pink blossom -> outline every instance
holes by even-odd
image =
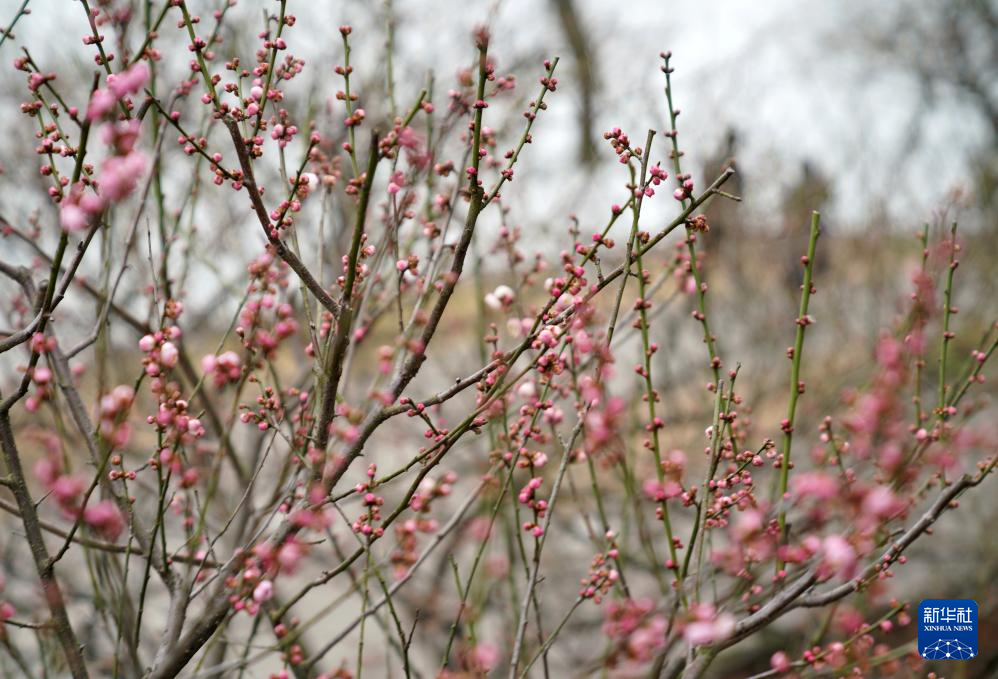
[[[621,601],[612,601],[607,602],[603,632],[610,639],[620,645],[629,659],[641,663],[647,662],[652,659],[657,651],[665,646],[666,638],[665,634],[668,624],[664,616],[654,613],[654,603],[649,599],[632,600],[628,599]]]
[[[163,366],[171,368],[177,364],[179,354],[175,345],[171,342],[165,342],[160,349],[160,362]]]
[[[821,559],[818,569],[819,576],[826,578],[839,575],[847,579],[855,575],[858,557],[854,547],[844,538],[837,535],[832,535],[825,538],[821,543]]]
[[[62,475],[55,480],[50,489],[53,496],[62,506],[67,507],[75,503],[84,489],[84,482],[75,477],[67,475]]]
[[[69,232],[76,232],[84,230],[88,227],[90,220],[90,216],[77,204],[68,202],[64,202],[60,208],[60,222],[64,229]]]
[[[471,652],[470,657],[476,667],[487,672],[496,666],[500,657],[500,651],[495,645],[487,642],[479,642]]]
[[[654,479],[648,479],[643,484],[642,489],[646,496],[651,500],[661,502],[681,495],[683,491],[682,486],[676,482],[671,480],[667,480],[661,483]]]
[[[901,500],[888,488],[884,486],[878,486],[871,490],[864,499],[862,505],[863,512],[869,516],[882,520],[892,518],[905,509],[905,503]]]
[[[890,368],[896,367],[901,359],[902,353],[902,347],[901,343],[889,334],[883,334],[876,345],[876,361],[882,366]]]
[[[51,487],[56,481],[61,473],[61,465],[57,456],[51,454],[41,458],[33,465],[33,472],[35,476],[41,483],[47,487]]]
[[[834,477],[822,472],[804,472],[793,476],[792,485],[794,495],[801,500],[810,497],[819,500],[828,500],[836,497],[839,492],[839,483]]]
[[[784,651],[778,651],[771,656],[770,663],[773,669],[778,672],[785,672],[789,671],[791,664],[789,657]]]
[[[93,93],[88,107],[86,116],[88,120],[93,121],[102,117],[108,113],[115,105],[117,100],[114,94],[107,90],[98,89]]]
[[[684,631],[684,637],[689,644],[696,646],[707,644],[726,639],[734,632],[735,624],[734,616],[729,613],[717,614],[714,606],[710,604],[699,604],[691,607],[695,619],[688,623]]]
[[[399,146],[409,149],[415,149],[420,144],[420,137],[410,125],[400,130],[397,139]]]
[[[112,500],[103,500],[97,504],[86,508],[83,517],[85,522],[96,532],[106,539],[113,541],[117,539],[124,530],[125,522],[120,511]]]
[[[135,188],[140,177],[146,169],[146,157],[137,151],[124,156],[114,156],[106,159],[102,164],[98,182],[102,196],[111,201],[120,201],[129,195]]]
[[[269,580],[263,580],[254,588],[253,595],[253,599],[258,603],[262,603],[269,600],[273,597],[273,583]]]
[[[512,288],[506,285],[499,285],[492,292],[485,295],[484,299],[486,306],[494,310],[499,310],[512,303],[515,298],[515,294]],[[545,336],[543,340],[547,345],[549,337],[553,343],[554,339],[553,333],[545,329],[541,334]]]
[[[144,61],[140,61],[121,73],[109,75],[107,78],[108,89],[113,96],[120,99],[127,95],[139,92],[149,79],[150,75],[150,71],[148,66]]]
[[[749,509],[738,514],[732,527],[732,534],[735,539],[741,542],[761,531],[764,524],[762,513],[754,509]]]
[[[113,123],[107,123],[102,126],[100,131],[102,143],[114,148],[117,153],[122,155],[127,154],[132,151],[138,138],[140,127],[140,122],[137,118]]]

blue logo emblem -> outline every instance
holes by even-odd
[[[936,660],[974,658],[978,652],[978,605],[971,599],[925,599],[919,604],[918,619],[918,643],[920,655],[925,659]]]

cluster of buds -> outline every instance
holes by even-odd
[[[591,599],[598,605],[602,602],[603,598],[611,588],[619,579],[619,572],[612,566],[612,562],[618,558],[619,554],[614,531],[608,531],[605,536],[608,542],[608,548],[603,552],[596,555],[591,562],[588,576],[581,580],[580,598]]]
[[[176,365],[179,359],[179,351],[174,341],[180,338],[181,332],[178,326],[168,326],[162,330],[142,337],[139,341],[138,346],[145,355],[142,362],[147,375],[151,377],[159,377],[170,372]]]
[[[242,373],[241,358],[233,351],[226,351],[219,355],[209,354],[204,356],[201,361],[201,368],[205,375],[210,378],[215,387],[221,388],[229,384],[237,382],[240,378]]]
[[[243,411],[240,415],[240,421],[246,424],[256,424],[259,431],[267,431],[273,423],[284,421],[285,409],[281,398],[270,385],[263,388],[263,393],[257,396],[255,409],[247,404],[241,404],[239,408]]]
[[[539,477],[533,477],[528,481],[527,485],[522,488],[518,496],[518,501],[529,508],[534,512],[534,520],[524,522],[522,528],[526,531],[531,533],[535,538],[539,538],[544,535],[544,528],[537,522],[545,515],[548,504],[546,500],[536,498],[536,492],[542,484],[542,479]]]
[[[88,506],[82,506],[86,483],[81,477],[65,472],[57,451],[51,450],[36,463],[33,470],[35,475],[66,517],[73,520],[80,520],[102,538],[113,541],[117,540],[125,528],[125,520],[117,506],[112,500],[103,500]]]
[[[417,534],[422,533],[427,534],[434,533],[438,527],[438,521],[421,517],[409,519],[396,526],[395,531],[397,544],[390,556],[390,560],[394,568],[394,574],[397,579],[405,577],[409,570],[419,559]]]
[[[650,500],[659,503],[680,496],[683,492],[683,487],[678,482],[668,479],[661,481],[654,479],[646,479],[642,485],[642,489],[646,497]]]
[[[265,543],[254,547],[253,553],[259,561],[265,572],[276,574],[280,572],[291,574],[295,573],[302,559],[308,552],[308,545],[298,540],[296,536],[290,536],[279,545],[275,546],[270,543]]]
[[[140,122],[134,119],[114,123],[106,123],[101,129],[101,138],[111,153],[101,164],[100,171],[94,183],[99,191],[95,194],[87,191],[84,182],[78,182],[71,187],[68,194],[60,202],[60,223],[68,232],[84,231],[111,204],[120,202],[133,192],[148,163],[145,154],[135,148],[138,137]]]
[[[30,370],[31,382],[35,390],[25,399],[25,409],[29,412],[35,412],[51,397],[54,377],[52,370],[44,365],[37,365]],[[54,337],[48,337],[41,333],[35,333],[31,338],[29,346],[32,352],[41,356],[52,351],[56,348],[56,341]]]
[[[506,309],[515,301],[515,293],[511,287],[503,284],[496,287],[492,292],[488,293],[484,296],[484,302],[487,307],[495,311]]]
[[[411,126],[402,126],[402,120],[397,118],[393,128],[379,142],[379,152],[387,158],[395,158],[398,149],[404,149],[407,161],[413,168],[422,169],[427,167],[431,158],[429,149],[424,149],[425,141]],[[420,109],[429,116],[434,110],[433,104],[429,102],[423,102]]]
[[[707,512],[706,525],[708,529],[726,526],[732,509],[737,508],[743,509],[755,504],[754,491],[754,480],[751,474],[745,467],[750,464],[758,466],[764,463],[762,459],[752,451],[745,451],[737,456],[741,461],[740,465],[732,469],[730,474],[719,479],[711,479],[707,487]]]
[[[539,81],[542,86],[548,91],[553,92],[557,89],[558,79],[550,74],[552,71],[553,65],[550,60],[544,60],[544,67],[549,75],[542,76]]]
[[[248,93],[248,97],[244,98],[243,103],[244,107],[244,113],[246,117],[256,117],[261,111],[260,103],[263,99],[265,94],[263,89],[264,81],[260,78],[255,78],[252,83]]]
[[[366,233],[361,238],[362,246],[359,252],[355,273],[356,274],[355,287],[361,283],[367,276],[370,272],[370,265],[366,262],[376,255],[376,248],[372,245],[367,243],[368,238]],[[336,281],[339,288],[345,288],[346,284],[346,274],[350,266],[350,261],[349,256],[345,254],[341,259],[341,262],[343,274],[337,277]]]
[[[71,186],[68,195],[56,194],[60,201],[60,222],[64,229],[71,232],[85,230],[110,204],[119,202],[133,192],[148,163],[145,155],[135,148],[140,124],[138,119],[116,122],[108,122],[101,129],[102,140],[111,153],[102,163],[95,185],[99,188],[96,194],[86,191],[85,183],[81,181]],[[127,96],[139,92],[149,78],[149,67],[142,60],[127,70],[107,77],[107,88],[95,90],[86,113],[88,120],[95,121],[109,116],[112,109],[120,102],[128,109],[131,105]]]
[[[683,173],[676,176],[677,182],[679,182],[679,186],[674,193],[674,198],[678,201],[682,201],[686,200],[692,196],[694,188],[694,183],[691,177],[688,173]]]
[[[651,661],[660,650],[665,646],[668,623],[664,615],[656,612],[654,602],[650,599],[626,599],[618,601],[610,599],[604,609],[603,633],[613,645],[608,661],[612,666],[623,662],[644,663]]]
[[[304,172],[299,175],[296,181],[290,177],[289,180],[294,186],[294,192],[298,199],[302,200],[307,197],[313,192],[318,190],[324,185],[324,181],[315,172]],[[335,181],[335,177],[330,179]]]
[[[383,536],[384,528],[378,525],[382,518],[380,508],[384,503],[384,498],[373,493],[377,468],[376,464],[370,464],[367,471],[368,481],[355,485],[355,490],[358,494],[362,494],[362,503],[366,509],[366,513],[361,515],[353,522],[352,527],[355,533],[361,534],[371,539],[377,539]]]
[[[109,74],[106,79],[106,88],[96,89],[91,97],[86,115],[88,120],[94,121],[104,117],[120,102],[125,102],[125,106],[130,108],[130,102],[126,101],[129,96],[138,93],[143,88],[150,78],[150,69],[144,61],[139,61],[126,70],[115,74]]]
[[[262,253],[247,267],[250,277],[249,290],[256,295],[249,299],[240,313],[240,322],[235,331],[242,341],[244,347],[252,352],[258,352],[268,358],[273,356],[281,344],[299,331],[299,325],[294,315],[294,308],[286,302],[281,302],[279,297],[289,286],[287,265],[277,259],[269,249]]]
[[[255,554],[248,557],[241,572],[227,578],[226,585],[231,592],[227,598],[235,611],[244,611],[251,616],[255,616],[259,611],[259,607],[274,597],[274,586],[271,569],[267,568]]]
[[[298,131],[298,127],[288,121],[288,112],[284,109],[280,109],[276,120],[272,126],[270,133],[271,139],[277,141],[278,145],[281,149],[285,148],[294,138]]]
[[[603,138],[608,141],[618,157],[618,161],[622,164],[628,164],[632,157],[640,158],[643,150],[639,147],[631,147],[629,138],[620,128],[616,127],[610,131],[603,133]]]
[[[133,388],[127,385],[118,385],[112,391],[101,398],[99,431],[104,440],[108,441],[113,448],[119,449],[125,446],[130,438],[131,432],[131,425],[126,421],[135,396]]]
[[[151,465],[163,464],[178,473],[182,471],[180,457],[176,451],[192,444],[205,435],[205,429],[200,419],[191,416],[188,411],[189,405],[186,400],[172,396],[161,400],[157,414],[148,416],[147,423],[156,427],[164,444],[160,451],[157,459],[151,460]]]
[[[735,617],[729,613],[718,613],[713,604],[704,603],[691,605],[689,613],[690,617],[686,622],[683,633],[685,638],[690,645],[697,646],[712,643],[726,639],[735,631]]]
[[[413,276],[417,276],[419,272],[418,270],[419,264],[419,256],[415,254],[409,254],[406,258],[397,260],[396,263],[396,269],[400,276],[404,276],[407,272]]]
[[[366,111],[362,108],[358,108],[344,119],[344,125],[349,128],[356,127],[361,125],[366,116]],[[357,96],[353,94],[351,95],[354,99]]]
[[[397,171],[393,172],[389,180],[387,191],[390,195],[394,195],[398,194],[400,190],[406,186],[406,182],[405,173],[398,169]]]
[[[517,458],[517,467],[527,469],[538,469],[544,467],[547,463],[548,459],[547,454],[540,450],[529,450],[521,446]]]
[[[425,514],[429,513],[432,502],[436,499],[449,496],[458,478],[456,472],[448,471],[440,480],[429,478],[424,479],[417,490],[413,495],[409,503],[410,508],[418,513]]]

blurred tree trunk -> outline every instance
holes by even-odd
[[[593,65],[593,56],[592,43],[580,18],[574,0],[552,0],[558,14],[564,36],[573,55],[575,74],[581,97],[579,108],[579,160],[587,165],[592,164],[596,156],[596,150],[594,140],[594,100],[597,88],[595,71]]]

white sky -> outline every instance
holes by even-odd
[[[844,223],[859,223],[880,205],[905,227],[921,222],[954,186],[967,183],[966,152],[987,142],[984,126],[957,103],[932,109],[920,141],[920,151],[899,165],[899,152],[906,142],[907,122],[919,99],[911,79],[858,48],[855,33],[871,21],[868,3],[774,0],[752,3],[735,0],[696,2],[576,0],[596,50],[601,89],[596,103],[598,132],[620,125],[635,140],[643,140],[647,128],[665,129],[665,108],[658,52],[673,51],[681,146],[696,177],[703,158],[713,156],[729,125],[736,126],[745,144],[737,156],[745,184],[745,213],[763,222],[806,159],[835,180],[835,197],[830,217]],[[524,96],[534,96],[542,56],[563,55],[559,89],[538,127],[513,186],[535,217],[561,221],[569,211],[603,210],[618,198],[624,173],[608,161],[594,177],[575,171],[577,85],[572,82],[572,60],[548,0],[395,0],[398,91],[401,106],[422,87],[426,70],[435,69],[441,95],[449,87],[457,67],[470,60],[470,29],[492,17],[494,50],[501,73],[511,69],[517,74]],[[293,52],[304,57],[331,95],[340,86],[330,67],[340,60],[339,23],[354,23],[355,62],[359,73],[372,73],[383,65],[383,2],[290,1],[289,5],[300,21],[287,35]],[[2,48],[5,115],[28,125],[15,107],[23,97],[23,78],[9,67],[23,41],[31,44],[35,58],[68,77],[92,71],[91,50],[80,42],[86,30],[83,6],[69,0],[33,0],[33,13],[19,24],[17,45],[11,40]],[[232,14],[248,22],[243,59],[251,60],[262,9],[275,10],[272,0],[242,0]],[[0,0],[0,22],[6,23],[20,1]],[[190,6],[207,17],[218,2],[191,1]],[[601,158],[612,161],[610,149],[600,140]],[[311,95],[292,84],[288,96]],[[161,32],[165,35],[178,31],[170,19]],[[169,35],[174,44],[187,44],[181,36]]]

